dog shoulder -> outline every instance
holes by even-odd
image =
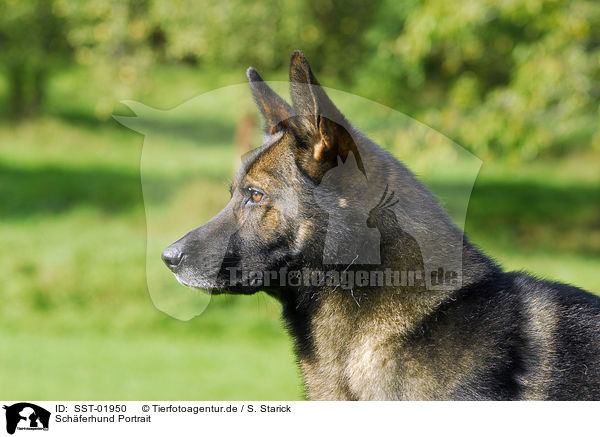
[[[598,399],[600,395],[600,323],[600,298],[575,286],[538,279],[522,272],[512,273],[513,285],[521,300],[526,322],[523,329],[523,336],[525,343],[523,349],[526,359],[530,361],[528,368],[534,369],[523,377],[524,385],[531,388],[524,396],[530,399]]]

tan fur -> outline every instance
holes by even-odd
[[[350,400],[354,399],[369,400],[395,399],[398,393],[404,393],[407,399],[435,399],[437,387],[431,386],[432,378],[427,377],[427,369],[421,366],[418,350],[411,361],[411,356],[406,356],[402,368],[399,367],[399,348],[403,336],[426,315],[426,307],[436,306],[442,296],[431,293],[430,299],[384,294],[376,301],[357,303],[351,295],[352,291],[348,289],[346,293],[330,293],[324,299],[313,321],[312,330],[314,338],[315,354],[311,360],[301,360],[301,367],[304,375],[308,398],[312,400]]]

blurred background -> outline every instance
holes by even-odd
[[[265,296],[213,298],[203,315],[189,322],[178,321],[157,310],[149,299],[145,273],[146,227],[139,168],[143,136],[125,128],[110,117],[114,114],[133,115],[120,101],[135,100],[166,110],[212,89],[245,81],[245,69],[252,64],[269,80],[286,80],[289,56],[294,49],[303,49],[322,84],[385,104],[441,132],[484,161],[472,194],[465,226],[469,237],[508,269],[523,269],[600,293],[600,3],[595,0],[412,1],[376,0],[241,1],[143,0],[0,0],[0,298],[0,399],[302,399],[302,390],[289,339],[282,327],[277,303]],[[243,131],[259,122],[213,113],[204,121],[186,120],[201,135],[205,126],[213,140],[212,165],[199,170],[206,183],[195,188],[207,207],[201,208],[199,222],[209,217],[227,200],[226,186],[212,176],[230,171],[231,145],[256,146]],[[171,175],[158,165],[147,169],[155,184],[167,183]],[[437,183],[450,188],[465,181],[441,178]],[[171,140],[193,144],[193,137],[177,138],[181,124]]]

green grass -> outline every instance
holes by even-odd
[[[7,399],[300,399],[303,393],[290,341],[282,326],[277,302],[262,294],[249,297],[214,296],[201,316],[184,323],[161,312],[152,304],[155,284],[182,296],[176,306],[194,303],[195,297],[182,290],[159,263],[157,247],[216,214],[228,199],[227,184],[234,158],[229,146],[233,137],[235,102],[220,106],[218,95],[208,107],[193,107],[191,113],[201,114],[198,120],[179,113],[146,142],[141,156],[143,137],[110,120],[100,121],[93,116],[94,97],[103,92],[87,86],[85,73],[73,71],[59,75],[50,88],[48,116],[19,124],[0,122],[0,267],[2,308],[0,312],[0,394]],[[543,277],[572,283],[600,293],[600,155],[592,153],[514,167],[503,163],[484,163],[470,199],[466,228],[471,240],[509,269],[524,269]],[[155,88],[143,101],[170,106],[219,84],[180,69],[175,81],[165,79],[173,72],[156,71]],[[464,191],[469,182],[456,172],[429,177],[432,187],[447,200]],[[150,294],[146,280],[146,249],[150,248],[151,271],[156,262],[160,279],[150,275]],[[140,183],[140,158],[144,185]]]
[[[83,399],[160,400],[202,399],[221,400],[241,400],[248,399],[275,400],[282,399],[299,400],[300,388],[298,384],[286,383],[297,380],[295,369],[289,365],[281,365],[289,360],[289,351],[279,339],[267,342],[237,341],[234,349],[228,341],[205,338],[198,340],[191,337],[178,338],[174,336],[150,338],[124,334],[111,336],[100,333],[67,336],[19,334],[0,340],[2,397],[8,399],[52,399],[79,400]]]

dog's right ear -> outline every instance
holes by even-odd
[[[254,68],[250,67],[247,71],[247,76],[254,99],[265,121],[265,132],[272,134],[284,128],[289,124],[292,113],[292,109],[288,103],[276,93],[264,82],[262,78]]]
[[[356,142],[350,132],[351,126],[326,93],[314,75],[306,58],[301,51],[297,50],[292,54],[290,65],[290,89],[295,117],[293,125],[297,134],[305,139],[297,148],[297,160],[300,167],[314,180],[318,180],[330,169],[338,165],[340,156],[343,163],[351,153],[355,156],[358,169],[366,175],[363,163]]]

